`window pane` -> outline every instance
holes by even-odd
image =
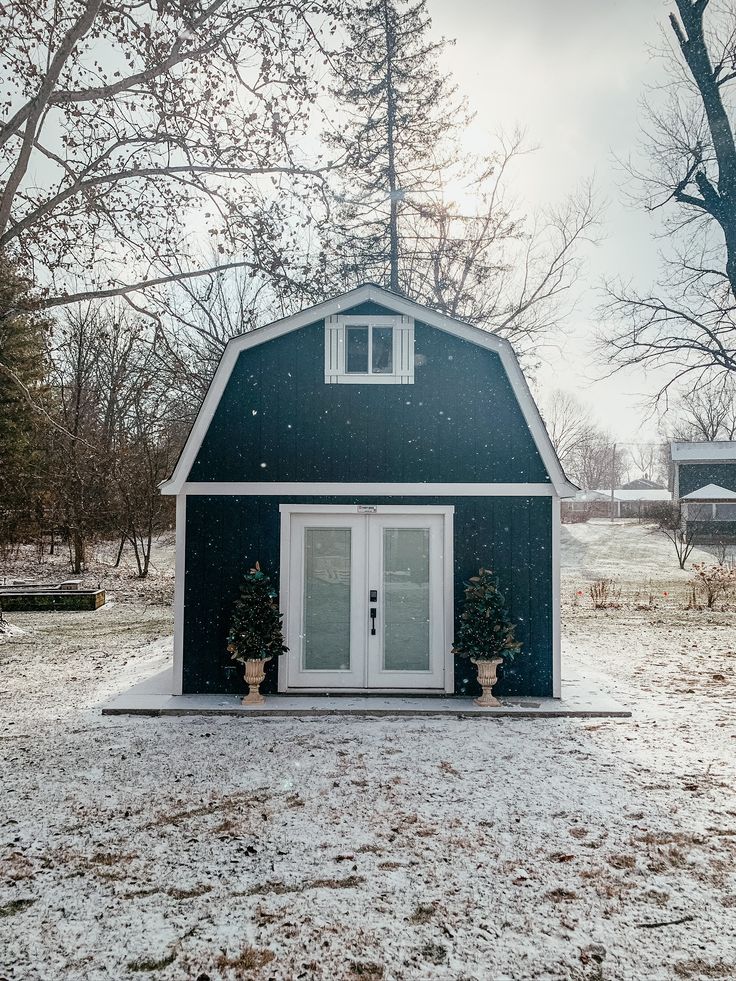
[[[303,670],[325,670],[338,671],[350,669],[350,608],[351,530],[347,528],[306,528],[304,543],[304,605]]]
[[[346,371],[350,373],[368,373],[368,349],[369,327],[348,327],[346,331]]]
[[[372,373],[391,373],[393,369],[392,367],[393,341],[393,329],[390,327],[374,327],[372,330]]]
[[[723,503],[721,504],[716,504],[716,512],[715,516],[716,520],[727,521],[736,521],[736,504],[730,503]]]
[[[397,529],[385,528],[383,544],[384,635],[384,670],[426,671],[430,668],[429,617],[429,529]]]

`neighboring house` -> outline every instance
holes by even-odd
[[[229,619],[243,573],[255,563],[278,578],[288,654],[268,666],[265,692],[333,692],[476,693],[475,668],[450,653],[465,582],[483,565],[497,574],[525,652],[502,673],[501,694],[560,695],[559,499],[577,490],[567,481],[509,342],[371,285],[365,285],[305,311],[230,340],[172,477],[162,485],[162,492],[177,495],[177,531],[174,675],[178,693],[243,692],[242,669],[233,665],[225,649]]]
[[[672,495],[667,489],[647,480],[638,480],[630,483],[621,488],[615,488],[613,492],[613,518],[646,518],[659,504],[672,500]],[[597,489],[595,490],[581,490],[576,493],[573,499],[562,501],[562,516],[571,520],[595,517],[611,517],[611,489]]]
[[[671,447],[673,474],[674,498],[682,501],[685,526],[699,544],[736,544],[736,441],[711,441],[707,442],[672,442]]]

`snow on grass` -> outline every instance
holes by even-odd
[[[99,706],[111,694],[162,666],[170,652],[171,610],[153,588],[143,597],[120,575],[116,604],[103,613],[14,614],[24,632],[0,646],[0,693],[3,806],[0,825],[0,976],[14,981],[199,978],[356,979],[649,979],[736,977],[732,939],[736,920],[736,798],[734,794],[736,617],[732,611],[685,611],[672,597],[645,611],[626,598],[620,609],[594,611],[587,597],[564,608],[564,650],[635,711],[633,720],[278,719],[100,717]],[[573,526],[565,536],[565,590],[614,571],[629,598],[651,578],[661,585],[683,581],[667,545],[636,525]]]

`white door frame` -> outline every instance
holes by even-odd
[[[410,694],[443,691],[447,693],[454,693],[454,657],[452,653],[454,609],[453,516],[454,506],[396,505],[331,505],[281,504],[280,508],[281,526],[279,590],[280,608],[283,615],[285,642],[289,646],[289,605],[292,546],[292,515],[298,514],[329,515],[366,515],[371,514],[402,515],[418,517],[425,515],[440,515],[443,519],[443,543],[441,562],[443,573],[443,589],[444,603],[442,612],[444,640],[444,689],[395,689],[400,694]],[[278,692],[299,691],[304,694],[306,689],[290,689],[288,682],[288,653],[279,658],[278,673]],[[362,692],[378,693],[378,689],[355,688],[341,688],[340,693]],[[392,689],[381,689],[382,694]]]

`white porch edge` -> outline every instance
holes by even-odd
[[[526,497],[533,496],[555,496],[554,485],[547,483],[435,483],[417,482],[411,483],[377,482],[185,482],[179,491],[180,495],[216,496],[232,495],[249,496],[432,496]]]

